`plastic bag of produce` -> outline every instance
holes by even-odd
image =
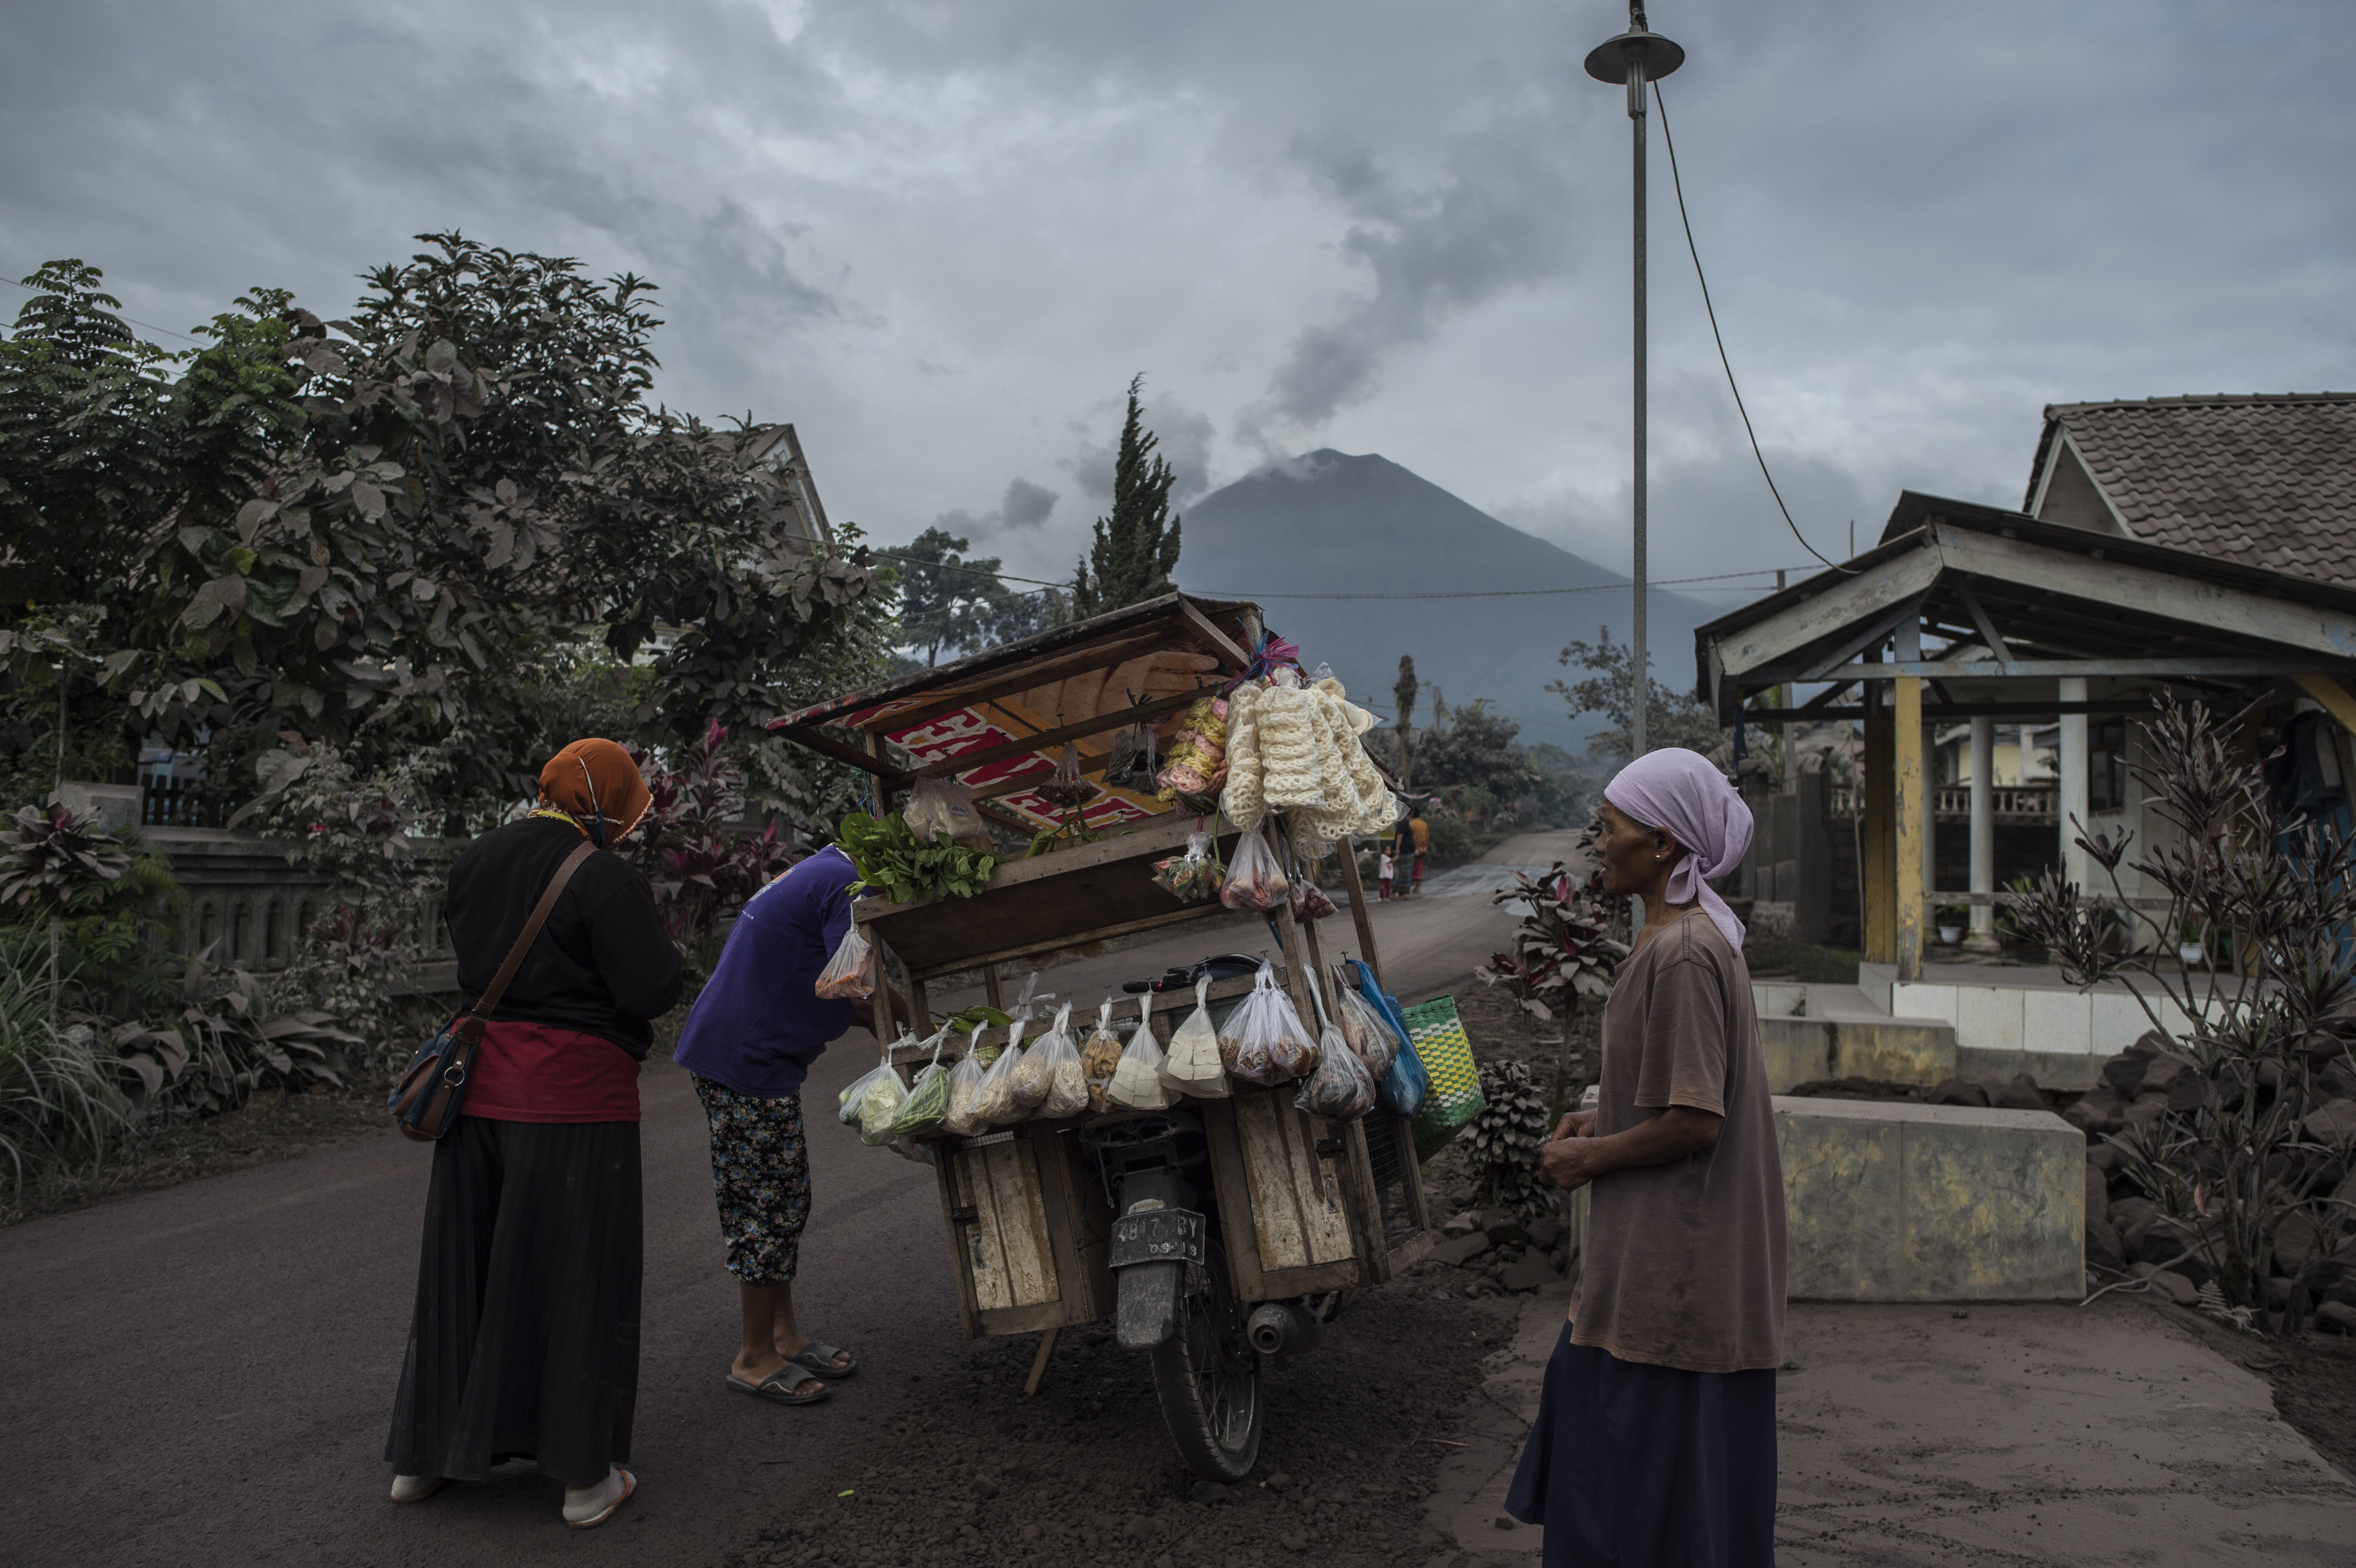
[[[1060,1040],[1064,1053],[1077,1059],[1067,1032],[1070,1006],[1067,1002],[1057,1013],[1049,1032],[1023,1051],[1012,1069],[1012,1090],[1017,1104],[1024,1115],[1040,1114],[1054,1086],[1055,1067],[1060,1054],[1049,1049]]]
[[[1151,994],[1141,997],[1141,1022],[1122,1053],[1107,1093],[1110,1106],[1135,1110],[1158,1110],[1169,1107],[1176,1097],[1161,1077],[1164,1057],[1151,1026]]]
[[[862,1096],[879,1074],[890,1073],[889,1051],[886,1048],[877,1067],[856,1078],[838,1093],[838,1119],[844,1125],[856,1129],[860,1124]],[[903,1024],[897,1044],[916,1044],[914,1034]]]
[[[860,1079],[859,1091],[851,1103],[857,1110],[856,1126],[862,1143],[877,1147],[892,1140],[894,1120],[907,1093],[897,1069],[891,1065],[888,1059],[874,1071]]]
[[[1213,841],[1206,826],[1191,834],[1183,855],[1156,862],[1153,881],[1185,901],[1201,901],[1217,895],[1220,890],[1220,870],[1212,854]]]
[[[1346,1043],[1363,1062],[1371,1076],[1378,1084],[1389,1070],[1398,1048],[1397,1037],[1359,993],[1345,982],[1339,989],[1339,1003],[1335,1009],[1335,1020]]]
[[[1296,920],[1306,922],[1317,920],[1334,913],[1335,907],[1329,896],[1304,874],[1296,880],[1290,897],[1291,909]]]
[[[1028,1113],[1015,1089],[1015,1072],[1022,1061],[1021,1037],[1027,1021],[1018,1019],[1011,1029],[1008,1043],[997,1059],[986,1069],[974,1108],[977,1119],[986,1126],[1006,1125],[1023,1119]]]
[[[1335,1023],[1326,1015],[1322,991],[1312,991],[1323,1022],[1317,1067],[1303,1082],[1294,1102],[1296,1108],[1329,1121],[1346,1122],[1362,1116],[1376,1104],[1376,1083]]]
[[[1221,900],[1227,909],[1269,911],[1282,906],[1290,892],[1290,883],[1263,835],[1248,831],[1240,837],[1221,892]]]
[[[987,1076],[987,1065],[970,1047],[949,1072],[948,1081],[948,1101],[942,1131],[957,1136],[974,1136],[987,1130],[988,1124],[979,1115],[982,1087]]]
[[[1041,1119],[1058,1119],[1079,1115],[1089,1108],[1089,1094],[1079,1051],[1066,1026],[1071,1008],[1067,1003],[1059,1012],[1051,1033],[1026,1051],[1025,1070],[1036,1065],[1049,1085],[1034,1114]]]
[[[1262,963],[1252,990],[1217,1034],[1221,1055],[1231,1075],[1251,1083],[1270,1086],[1305,1075],[1316,1066],[1318,1052],[1289,997],[1276,984],[1272,965]]]
[[[1174,1032],[1162,1071],[1163,1083],[1178,1093],[1199,1098],[1222,1098],[1233,1093],[1226,1077],[1217,1032],[1209,1016],[1206,995],[1211,980],[1207,974],[1196,981],[1197,1008]]]
[[[1355,1053],[1350,1051],[1331,1029],[1317,1069],[1303,1083],[1294,1101],[1296,1107],[1328,1121],[1345,1122],[1362,1117],[1377,1104],[1377,1085]]]
[[[864,938],[858,923],[854,919],[814,984],[815,996],[831,1000],[871,997],[874,989],[874,949]]]
[[[1102,1003],[1097,1025],[1080,1052],[1083,1072],[1091,1109],[1101,1113],[1110,1107],[1106,1094],[1123,1051],[1123,1044],[1110,1023],[1114,1002],[1109,997]]]
[[[973,789],[949,779],[928,778],[918,781],[903,813],[905,822],[920,843],[946,837],[964,847],[985,852],[994,849],[985,822],[973,805]]]
[[[948,1115],[949,1071],[937,1061],[941,1046],[951,1029],[946,1025],[928,1040],[933,1051],[932,1060],[917,1073],[892,1121],[890,1132],[894,1140],[930,1136],[939,1132]]]

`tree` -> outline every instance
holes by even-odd
[[[1489,709],[1486,699],[1477,699],[1468,707],[1451,708],[1435,699],[1434,722],[1419,745],[1427,786],[1440,790],[1469,818],[1512,813],[1520,802],[1537,792],[1546,780],[1516,741],[1519,724]]]
[[[1060,623],[1067,612],[1065,596],[1052,588],[1037,593],[1018,592],[1000,576],[1001,558],[963,558],[970,541],[934,526],[898,549],[881,552],[895,583],[902,639],[905,644],[924,650],[926,667],[937,666],[943,652],[969,653],[1023,636]]]
[[[1399,660],[1398,676],[1393,690],[1396,711],[1395,724],[1400,764],[1399,785],[1403,791],[1410,786],[1415,756],[1412,714],[1419,686],[1412,657],[1403,655]]]
[[[1083,619],[1168,593],[1175,589],[1172,579],[1181,550],[1180,519],[1169,514],[1169,496],[1176,475],[1156,451],[1159,437],[1142,430],[1140,394],[1143,379],[1141,372],[1130,383],[1126,418],[1116,461],[1113,510],[1094,524],[1094,541],[1089,558],[1076,566],[1072,595],[1073,614]]]
[[[745,735],[770,797],[799,797],[812,818],[823,810],[806,773],[758,725],[881,654],[888,617],[862,554],[814,543],[776,449],[780,426],[715,429],[651,403],[651,285],[627,274],[597,284],[573,261],[500,250],[444,233],[407,262],[377,268],[350,321],[324,322],[280,293],[258,292],[205,330],[208,345],[183,357],[134,347],[91,267],[53,262],[0,357],[1,631],[70,581],[101,603],[106,698],[129,737],[209,747],[216,779],[277,748],[284,733],[334,745],[359,776],[436,752],[446,832],[523,793],[554,744],[533,698],[547,667],[575,668],[584,642],[623,664],[648,656],[650,687],[634,719],[648,740],[691,746],[714,719]]]
[[[1565,698],[1575,720],[1594,712],[1603,715],[1608,726],[1589,738],[1590,753],[1598,757],[1627,759],[1631,754],[1631,648],[1614,642],[1608,627],[1602,628],[1595,644],[1574,640],[1562,650],[1559,662],[1591,672],[1573,684],[1557,680],[1545,688]],[[1709,755],[1724,741],[1725,734],[1713,711],[1687,693],[1664,687],[1648,674],[1647,741],[1650,750],[1681,747]]]

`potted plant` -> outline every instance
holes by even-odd
[[[1968,920],[1967,906],[1949,905],[1939,907],[1935,912],[1935,927],[1937,942],[1942,946],[1953,947],[1961,944]]]
[[[2201,922],[2189,921],[2180,928],[2177,944],[2177,955],[2185,969],[2190,970],[2202,965],[2207,958],[2206,927]]]

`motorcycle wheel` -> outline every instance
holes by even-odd
[[[1229,1286],[1224,1259],[1214,1246],[1200,1287],[1181,1293],[1176,1331],[1151,1353],[1157,1392],[1166,1424],[1181,1456],[1198,1476],[1218,1482],[1236,1482],[1248,1474],[1256,1462],[1261,1436],[1261,1415],[1256,1356],[1243,1337],[1243,1313]]]

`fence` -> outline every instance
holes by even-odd
[[[241,803],[206,789],[201,782],[150,773],[141,780],[140,825],[148,827],[179,827],[224,828]]]
[[[1993,790],[1994,820],[2000,823],[2058,826],[2058,791],[2052,786],[1997,786]],[[1936,820],[1969,822],[1971,791],[1967,785],[1953,786],[1942,785],[1935,791],[1934,814]],[[1859,815],[1859,791],[1853,785],[1836,785],[1829,792],[1829,809],[1835,817],[1847,818]]]

